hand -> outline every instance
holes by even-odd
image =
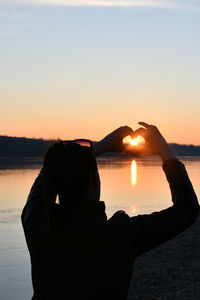
[[[123,140],[126,136],[130,135],[132,137],[134,136],[134,132],[130,127],[126,126],[121,126],[123,127],[120,127],[109,134],[100,141],[94,144],[94,151],[96,156],[98,156],[101,154],[108,152],[121,152],[125,151],[125,145],[123,144]]]
[[[168,144],[164,138],[161,134],[156,126],[147,124],[148,123],[143,122],[139,122],[139,124],[146,128],[140,128],[136,130],[134,135],[137,136],[142,136],[145,140],[145,144],[137,149],[139,153],[144,153],[155,154],[160,156],[163,162],[169,159],[174,157],[172,152]]]

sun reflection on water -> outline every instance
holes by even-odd
[[[136,185],[137,181],[137,164],[135,160],[133,160],[131,164],[131,182],[133,187]]]

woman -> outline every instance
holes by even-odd
[[[136,257],[174,237],[192,224],[197,217],[199,210],[198,201],[184,166],[179,160],[174,157],[169,146],[157,128],[140,121],[141,127],[134,132],[131,128],[126,126],[118,128],[99,142],[93,143],[87,140],[81,140],[57,142],[50,147],[44,158],[43,167],[32,188],[22,214],[22,222],[31,259],[32,271],[32,278],[34,293],[32,300],[49,299],[66,299],[109,300],[126,299],[134,261]],[[111,218],[107,219],[104,202],[100,201],[100,181],[95,158],[106,152],[124,151],[135,156],[134,149],[123,144],[123,138],[129,135],[145,137],[145,145],[139,152],[159,155],[163,163],[163,168],[170,186],[173,205],[167,209],[152,214],[133,217],[128,216],[124,211],[117,211]]]

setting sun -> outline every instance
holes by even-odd
[[[130,143],[130,144],[134,146],[138,145],[138,141],[137,138],[135,138],[131,140]]]
[[[144,139],[140,136],[137,137],[133,139],[130,139],[129,141],[130,145],[134,146],[138,146],[139,144],[144,143]]]

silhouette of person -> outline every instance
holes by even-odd
[[[27,202],[22,213],[22,222],[30,255],[32,268],[33,300],[67,299],[72,300],[123,300],[127,297],[134,260],[143,253],[169,240],[190,226],[196,220],[199,210],[198,201],[184,166],[172,153],[169,146],[159,131],[155,126],[140,122],[142,126],[134,132],[130,127],[125,126],[119,128],[95,144],[87,140],[59,141],[53,144],[48,150],[44,157],[43,166],[30,191]],[[163,163],[163,168],[170,186],[173,205],[167,209],[149,214],[132,217],[128,215],[123,211],[117,211],[111,218],[107,219],[104,202],[100,200],[100,181],[96,161],[96,157],[106,152],[125,151],[133,155],[136,151],[126,148],[122,141],[128,135],[135,136],[139,135],[145,138],[145,143],[139,153],[147,153],[159,155]]]

